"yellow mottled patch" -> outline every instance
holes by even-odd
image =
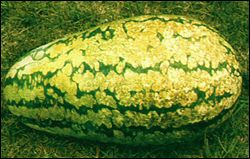
[[[153,81],[152,88],[153,91],[160,91],[166,88],[168,84],[167,76],[163,76],[159,73],[158,72],[154,72],[153,71],[151,72],[152,73],[148,72],[150,76],[151,75],[150,78],[152,78],[151,80]]]
[[[82,63],[83,61],[84,63],[84,59],[85,59],[83,55],[82,57],[82,53],[81,50],[77,49],[73,49],[75,50],[72,50],[69,54],[68,60],[69,58],[72,63],[72,66],[78,68]]]
[[[83,74],[84,69],[84,65],[82,64],[81,64],[78,70],[76,71],[81,74],[82,72]]]
[[[128,92],[126,86],[121,86],[121,88],[120,86],[118,90],[118,87],[116,91],[116,96],[119,101],[119,104],[125,106],[130,106],[130,95],[129,90]]]
[[[178,99],[179,103],[184,107],[186,106],[190,106],[192,103],[196,102],[198,98],[197,94],[193,91],[192,91],[188,93],[181,92],[182,96],[179,96]]]
[[[205,98],[207,99],[214,93],[214,89],[215,88],[211,87],[206,91],[206,94]]]
[[[91,72],[87,71],[85,72],[87,73],[83,74],[75,73],[72,78],[73,80],[74,81],[78,83],[79,85],[79,89],[82,91],[89,91],[94,90],[98,88],[98,85],[94,84],[96,83],[92,81],[94,81],[94,76]]]
[[[195,107],[194,110],[196,110],[199,115],[204,116],[209,112],[209,110],[206,104],[202,103],[201,105]]]
[[[94,111],[90,110],[87,111],[87,116],[85,117],[89,118],[87,119],[93,123],[93,126],[101,126],[102,124],[106,126],[108,128],[112,128],[111,117],[112,113],[109,109],[105,108],[102,109],[96,113]]]
[[[125,66],[125,62],[119,62],[117,66],[116,65],[116,70],[118,73],[122,73],[123,70]]]
[[[67,65],[62,69],[62,71],[65,75],[70,76],[72,73],[72,67],[70,63],[65,64]]]
[[[179,34],[184,37],[187,38],[193,37],[191,38],[193,38],[194,31],[190,29],[193,27],[189,24],[185,25],[187,26],[183,26],[185,27],[179,31]]]
[[[105,94],[107,93],[104,92],[98,92],[100,91],[96,92],[95,96],[99,105],[100,104],[106,105],[111,107],[116,108],[117,106],[115,99],[111,96]]]
[[[98,86],[100,89],[102,91],[106,89],[107,89],[108,85],[108,82],[110,82],[106,79],[104,74],[100,72],[97,72],[93,81],[93,85]]]
[[[47,94],[51,96],[56,99],[58,98],[58,96],[54,91],[52,88],[48,88],[50,89],[47,89]]]
[[[185,72],[181,69],[178,69],[170,67],[168,70],[168,74],[167,75],[168,79],[174,83],[178,83],[183,76],[185,76]]]
[[[132,71],[128,69],[127,69],[124,75],[124,82],[123,80],[124,85],[126,85],[128,89],[127,91],[133,91],[131,90],[137,91],[141,91],[143,87],[142,88],[141,82],[142,84],[141,80],[142,80],[139,75],[139,74]]]
[[[66,92],[66,93],[71,95],[74,96],[76,95],[77,89],[76,83],[71,81],[69,77],[65,74],[62,72],[60,72],[58,73],[50,79],[50,82],[51,86],[55,86],[56,87],[62,92]]]
[[[5,99],[7,100],[14,101],[18,103],[21,99],[23,99],[28,102],[34,100],[36,98],[37,98],[42,101],[43,100],[45,99],[44,90],[45,89],[41,86],[35,87],[32,89],[27,88],[27,86],[25,86],[22,88],[18,87],[17,83],[12,85],[9,85],[5,87],[4,91]]]
[[[17,73],[17,71],[14,67],[13,65],[13,68],[9,70],[8,75],[7,73],[6,78],[14,78]]]
[[[67,48],[66,44],[62,43],[58,43],[60,44],[54,45],[54,46],[49,48],[47,51],[49,54],[50,58],[54,58],[63,53],[65,53],[66,50],[68,50],[68,46]]]
[[[197,62],[194,57],[193,59],[193,57],[194,56],[188,58],[188,63],[187,61],[188,68],[192,69],[197,67]]]
[[[167,74],[168,69],[169,65],[169,62],[167,61],[163,61],[165,62],[161,63],[160,68],[161,72],[163,75]]]
[[[116,127],[120,127],[123,126],[124,122],[124,118],[123,114],[122,114],[117,110],[112,110],[112,122]]]
[[[96,62],[95,61],[94,66],[95,71],[99,71],[100,68],[99,63],[100,62]]]
[[[13,84],[15,85],[8,85],[4,88],[4,92],[3,93],[5,96],[5,100],[7,100],[19,102],[21,99],[20,95],[17,93],[19,88],[18,88],[17,84]]]
[[[87,106],[85,107],[90,107],[92,108],[95,103],[96,105],[96,102],[92,95],[85,95],[80,97],[82,98],[78,98],[75,96],[70,95],[72,94],[66,94],[65,96],[65,100],[76,107],[78,110],[80,107]]]
[[[96,104],[96,102],[92,95],[85,95],[81,97],[81,101],[83,102],[83,106],[84,105],[91,107],[95,104]]]

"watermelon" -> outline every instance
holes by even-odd
[[[158,15],[146,15],[116,21],[98,26],[79,33],[69,35],[37,48],[31,51],[11,67],[5,79],[4,98],[10,112],[17,116],[26,125],[32,128],[58,135],[75,137],[96,142],[137,145],[145,145],[152,144],[156,145],[180,142],[193,139],[208,130],[212,130],[229,118],[236,107],[236,101],[241,93],[242,79],[235,53],[233,49],[215,29],[202,22],[182,16]]]

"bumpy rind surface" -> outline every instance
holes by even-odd
[[[4,92],[5,100],[11,112],[20,117],[25,124],[33,128],[53,133],[78,137],[104,142],[111,142],[127,144],[157,144],[170,143],[192,138],[201,130],[214,127],[228,117],[232,107],[240,94],[242,81],[239,70],[239,64],[236,60],[234,51],[228,43],[212,28],[200,22],[183,17],[163,15],[159,16],[143,16],[117,21],[99,26],[80,33],[75,34],[40,47],[32,51],[12,67],[7,75]]]

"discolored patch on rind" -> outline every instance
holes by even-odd
[[[6,77],[4,96],[7,103],[14,114],[39,121],[43,119],[54,121],[68,120],[76,123],[84,121],[88,125],[97,128],[103,126],[111,130],[115,137],[111,139],[105,134],[93,134],[93,136],[101,136],[108,141],[121,141],[125,134],[123,130],[113,129],[122,127],[129,128],[140,126],[147,129],[157,126],[162,129],[173,128],[179,128],[183,126],[213,119],[224,111],[231,108],[240,94],[242,81],[239,70],[239,64],[236,60],[234,50],[214,29],[200,22],[177,16],[142,16],[118,21],[98,26],[81,33],[75,34],[40,47],[32,51],[12,67]],[[147,134],[149,140],[155,141],[155,136],[140,132],[132,142],[138,142]],[[66,131],[62,134],[67,134],[71,131],[69,127],[59,131]],[[162,138],[159,132],[155,132],[158,137]],[[77,125],[73,128],[81,130]],[[47,128],[48,132],[54,128]],[[178,135],[171,131],[172,135]],[[62,113],[57,115],[56,111]]]

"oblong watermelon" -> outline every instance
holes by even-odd
[[[95,141],[128,144],[159,144],[172,143],[192,139],[199,134],[203,133],[205,129],[212,129],[229,117],[234,108],[235,103],[241,92],[242,79],[240,74],[239,67],[233,48],[220,36],[216,30],[201,22],[180,16],[158,15],[160,16],[146,15],[112,22],[95,27],[80,33],[73,34],[40,47],[31,51],[11,68],[6,77],[4,96],[7,106],[12,113],[20,117],[21,121],[30,127],[55,134],[71,136]]]

